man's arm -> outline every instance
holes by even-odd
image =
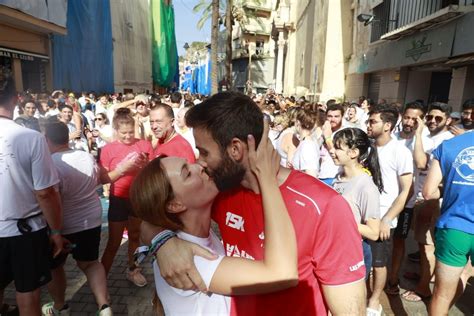
[[[399,176],[400,193],[394,201],[388,211],[382,219],[380,227],[380,240],[386,240],[390,238],[390,227],[391,221],[399,215],[403,210],[407,200],[413,180],[413,173],[408,173]]]
[[[36,198],[46,220],[51,230],[50,238],[54,244],[54,248],[53,252],[55,257],[63,250],[63,242],[62,237],[59,232],[62,229],[63,217],[60,196],[59,194],[53,186],[44,189],[35,191]]]
[[[332,315],[366,315],[366,286],[364,280],[360,280],[353,283],[335,286],[322,285],[323,293],[326,302]]]
[[[424,126],[423,120],[419,117],[417,119],[418,128],[417,126],[416,132],[415,143],[414,147],[413,156],[416,168],[423,170],[427,169],[427,165],[429,158],[429,157],[425,152],[422,139],[422,133]]]
[[[441,184],[443,176],[442,175],[442,171],[438,159],[433,159],[426,179],[422,191],[422,193],[425,200],[440,199],[441,195],[439,188],[440,183]]]

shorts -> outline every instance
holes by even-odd
[[[366,269],[366,280],[369,279],[370,274],[372,265],[372,253],[370,245],[367,240],[363,240],[362,242],[363,254],[364,258],[364,262]]]
[[[413,208],[404,208],[404,209],[400,214],[399,213],[397,226],[394,231],[394,237],[401,239],[406,239],[408,235],[413,217]]]
[[[471,265],[474,266],[474,235],[453,229],[443,229],[437,228],[435,232],[435,238],[436,242],[435,255],[436,259],[449,266],[458,267],[464,267],[467,263],[469,258],[471,258]]]
[[[16,291],[22,293],[31,292],[46,284],[51,280],[50,265],[52,257],[52,253],[49,239],[46,228],[26,234],[17,236],[0,238],[0,289],[4,289],[13,280],[15,284]]]
[[[390,255],[391,249],[391,237],[387,240],[381,241],[380,239],[376,241],[368,240],[369,244],[371,248],[372,254],[372,266],[375,268],[385,267],[387,266]]]
[[[435,223],[440,214],[439,201],[437,200],[428,200],[430,201],[425,201],[415,206],[415,221],[414,238],[419,244],[428,245],[434,245],[434,231]]]
[[[70,252],[76,261],[83,261],[88,262],[97,260],[99,256],[99,249],[101,233],[101,226],[98,227],[66,235],[63,235],[64,238],[71,242],[72,247]],[[52,262],[51,269],[54,269],[62,265],[66,260],[69,254],[70,253],[62,253],[55,258],[54,258]]]
[[[110,195],[109,199],[108,220],[110,222],[120,222],[127,221],[129,217],[136,217],[133,211],[130,200],[129,198],[115,197],[117,196]]]

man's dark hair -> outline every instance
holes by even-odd
[[[16,95],[15,86],[14,82],[12,77],[7,76],[6,74],[4,75],[0,73],[0,106],[8,106],[12,98]]]
[[[341,104],[337,103],[334,103],[327,106],[326,114],[327,113],[330,111],[340,111],[342,116],[343,114],[344,116],[344,108]]]
[[[391,124],[390,131],[393,131],[397,123],[399,115],[398,107],[387,104],[379,104],[373,107],[372,107],[368,114],[370,116],[373,114],[380,114],[380,116],[381,120],[385,123],[389,123]]]
[[[151,107],[150,111],[152,111],[160,109],[164,109],[164,110],[169,118],[173,119],[175,118],[173,109],[170,105],[163,103],[159,103]]]
[[[223,153],[234,137],[246,142],[249,134],[253,135],[256,141],[256,146],[260,142],[263,130],[263,114],[257,105],[250,97],[238,92],[223,92],[214,95],[203,102],[191,108],[186,114],[186,123],[189,127],[196,128],[201,128],[210,132],[213,138],[220,147]]]
[[[337,101],[334,99],[330,99],[326,101],[326,106],[329,107],[332,105],[337,104]]]
[[[177,92],[173,92],[175,93],[172,93],[170,97],[170,101],[173,103],[180,103],[182,98],[182,97],[181,93]]]
[[[448,117],[449,117],[452,111],[452,107],[449,105],[445,103],[441,102],[432,102],[429,107],[429,111],[434,110],[438,110],[442,112]]]
[[[420,110],[422,113],[422,117],[424,114],[424,112],[425,108],[423,104],[417,101],[413,101],[408,103],[407,103],[404,108],[404,113],[409,109]]]
[[[72,106],[71,106],[67,104],[61,104],[58,108],[58,109],[60,112],[65,108],[67,108],[71,110],[72,111],[74,111]]]
[[[67,126],[63,122],[57,121],[49,121],[45,123],[43,127],[45,136],[50,142],[56,145],[64,145],[68,144],[69,140],[69,131]]]
[[[462,110],[464,111],[465,110],[474,109],[474,98],[470,99],[469,99],[464,102],[462,106]]]

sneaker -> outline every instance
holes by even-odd
[[[113,315],[111,307],[106,304],[104,304],[99,311],[97,311],[96,315],[99,316],[111,316]]]
[[[147,285],[147,282],[144,276],[142,275],[141,270],[140,268],[135,268],[134,270],[130,270],[130,269],[127,270],[127,274],[126,276],[129,281],[133,283],[137,286],[139,287],[143,287]]]
[[[69,316],[70,314],[70,312],[68,304],[66,304],[59,310],[55,309],[54,306],[54,302],[50,302],[45,304],[42,306],[42,315],[45,316],[54,316],[61,315]]]
[[[407,256],[410,261],[415,262],[420,262],[420,252],[418,251],[413,253],[412,253]]]

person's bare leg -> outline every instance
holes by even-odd
[[[54,303],[53,307],[59,311],[65,304],[65,293],[67,284],[66,277],[64,270],[64,263],[62,265],[52,270],[51,269],[52,280],[47,284],[48,291],[52,298]]]
[[[389,278],[388,279],[389,285],[397,285],[399,281],[399,273],[403,259],[405,251],[405,239],[397,237],[394,237],[393,240],[392,256],[392,260]]]
[[[120,246],[125,225],[126,225],[126,221],[120,222],[109,222],[108,231],[109,231],[107,244],[101,259],[101,262],[104,267],[105,273],[107,277],[110,270],[114,259],[117,252]]]
[[[420,254],[420,279],[417,284],[416,291],[424,296],[428,296],[431,295],[431,290],[429,286],[432,277],[434,272],[436,259],[434,253],[435,248],[434,245],[427,245],[419,244]]]
[[[33,291],[24,293],[16,292],[16,300],[18,304],[20,315],[35,316],[41,316],[40,297],[40,290],[39,288]]]
[[[141,220],[139,218],[133,217],[129,217],[127,228],[128,228],[128,260],[129,268],[135,268],[134,255],[134,253],[137,247],[139,247],[139,243],[140,231]]]
[[[369,297],[368,307],[376,310],[379,308],[380,302],[380,298],[383,292],[387,279],[387,267],[374,267],[373,272],[373,280],[374,278],[372,294],[370,298]]]
[[[435,277],[436,275],[433,297],[429,309],[429,315],[448,315],[449,309],[455,301],[455,298],[462,294],[464,288],[460,277],[463,271],[464,267],[453,267],[438,261],[436,262]]]
[[[106,276],[104,266],[96,260],[87,262],[83,261],[77,261],[78,267],[83,271],[87,278],[90,288],[94,295],[99,309],[105,304],[109,305],[108,296],[108,292]]]

